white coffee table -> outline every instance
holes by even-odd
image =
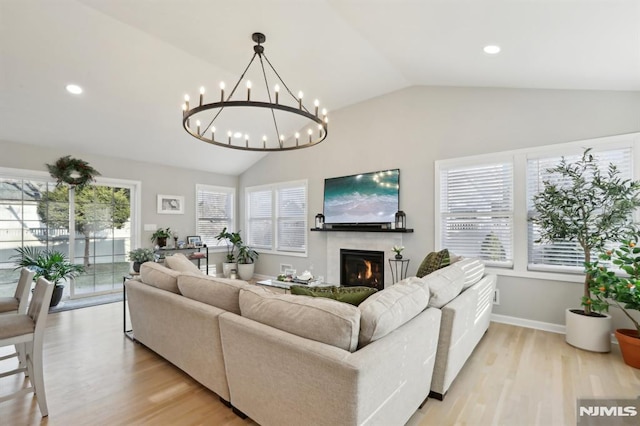
[[[256,284],[268,287],[284,289],[286,293],[289,290],[291,285],[302,285],[306,287],[312,288],[317,287],[325,287],[332,286],[332,284],[324,283],[315,283],[307,285],[302,284],[293,282],[287,282],[279,281],[275,279],[268,279],[264,280],[256,281]]]

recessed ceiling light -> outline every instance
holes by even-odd
[[[69,84],[66,86],[66,90],[70,93],[75,94],[81,94],[83,91],[83,89],[79,86],[75,84]]]
[[[494,55],[498,54],[501,50],[501,49],[499,46],[495,45],[488,45],[483,48],[483,49],[485,53],[490,55]]]

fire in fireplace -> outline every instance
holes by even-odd
[[[384,252],[379,251],[340,249],[340,281],[342,286],[364,286],[376,288],[380,290],[384,289]]]

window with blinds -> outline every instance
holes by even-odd
[[[528,270],[553,271],[582,274],[584,270],[583,264],[584,260],[583,251],[577,241],[558,241],[551,243],[539,243],[535,242],[540,238],[539,226],[528,221]],[[557,175],[548,171],[558,165],[563,157],[559,155],[527,159],[527,204],[528,218],[535,214],[533,203],[533,197],[544,189],[544,182],[548,181],[561,187],[570,183],[563,180]],[[606,173],[610,163],[614,164],[620,172],[620,178],[625,179],[632,179],[632,152],[631,148],[616,149],[596,152],[592,151],[601,172]],[[579,160],[582,156],[582,152],[564,156],[567,162],[572,163]],[[592,259],[596,259],[600,253],[592,253]]]
[[[488,266],[511,267],[513,263],[513,169],[511,161],[498,163],[446,168],[440,168],[440,218],[441,246],[458,255],[482,258]]]
[[[226,227],[230,232],[234,230],[234,210],[235,188],[204,185],[196,185],[196,234],[200,236],[203,242],[210,247],[225,246],[225,241],[219,242],[214,238]]]
[[[307,247],[307,186],[306,182],[292,182],[256,187],[246,187],[246,225],[247,232],[246,239],[249,245],[257,249],[270,250],[277,252],[292,253],[306,253]]]

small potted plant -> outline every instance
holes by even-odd
[[[50,306],[53,307],[59,303],[62,297],[64,289],[62,282],[76,277],[85,271],[83,266],[72,264],[64,254],[58,251],[46,249],[44,250],[30,246],[20,247],[15,249],[18,253],[10,258],[15,260],[16,270],[23,267],[35,271],[34,280],[35,282],[39,277],[43,277],[55,285]]]
[[[623,240],[618,249],[609,251],[599,256],[601,260],[610,261],[617,267],[618,271],[614,271],[596,261],[587,264],[587,272],[591,278],[590,289],[592,296],[583,298],[583,306],[590,306],[592,310],[599,312],[607,312],[610,305],[619,308],[623,313],[634,325],[635,329],[617,329],[615,332],[625,363],[635,368],[640,368],[640,323],[631,315],[630,310],[640,311],[640,249],[637,245],[637,241],[629,240]]]
[[[403,251],[405,247],[403,246],[393,246],[392,251],[396,253],[395,255],[395,259],[399,260],[403,258],[402,251]]]
[[[163,229],[163,228],[158,229],[152,234],[151,239],[152,242],[156,242],[159,247],[166,247],[168,238],[172,237],[171,229],[168,227]]]
[[[225,241],[227,247],[226,262],[223,262],[223,274],[227,279],[230,275],[232,269],[237,269],[236,257],[234,253],[238,243],[242,241],[239,233],[235,232],[229,233],[225,226],[222,231],[215,237],[218,241]]]
[[[248,280],[252,278],[255,270],[255,261],[259,255],[255,250],[250,247],[246,245],[240,240],[236,245],[237,250],[238,270],[239,277],[244,280]]]
[[[154,253],[151,249],[145,248],[138,248],[133,250],[128,253],[129,260],[133,262],[133,268],[134,272],[139,273],[141,264],[149,261],[153,261],[155,256],[154,257]]]

